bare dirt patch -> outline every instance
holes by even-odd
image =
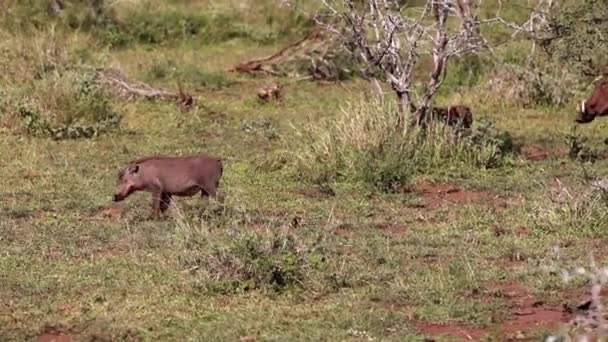
[[[482,202],[496,208],[506,208],[506,201],[498,197],[487,192],[466,190],[459,186],[451,184],[443,184],[421,183],[410,187],[406,187],[403,192],[413,192],[421,196],[424,203],[422,207],[430,209],[434,209],[443,205],[443,204],[462,205],[473,202]]]
[[[536,330],[542,328],[554,329],[558,328],[560,324],[568,322],[570,318],[570,314],[566,312],[561,308],[549,307],[542,301],[537,300],[531,296],[526,288],[519,284],[511,283],[505,283],[491,286],[491,290],[499,297],[506,299],[510,303],[511,309],[511,315],[507,320],[499,324],[498,331],[506,335],[512,335],[518,333],[524,333]]]
[[[333,233],[338,236],[350,238],[356,237],[355,228],[352,224],[346,223],[342,223],[333,228]]]
[[[510,314],[507,319],[486,329],[472,327],[459,323],[450,322],[444,323],[415,321],[414,324],[419,334],[431,336],[440,336],[451,337],[458,340],[480,340],[489,335],[499,336],[506,341],[522,341],[529,340],[531,333],[543,329],[557,330],[560,325],[568,322],[572,316],[570,312],[561,308],[550,307],[542,301],[537,300],[531,296],[526,288],[519,284],[513,283],[503,283],[488,286],[491,296],[486,299],[490,301],[503,300],[510,305]]]
[[[562,157],[567,155],[567,151],[563,149],[555,148],[546,148],[539,146],[526,146],[522,148],[522,152],[524,156],[527,160],[536,161],[540,161],[548,159],[554,157]]]
[[[70,342],[75,341],[75,337],[69,330],[61,328],[53,327],[46,327],[42,329],[40,334],[36,337],[35,341],[40,342]]]

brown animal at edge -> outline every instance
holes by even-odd
[[[440,107],[432,107],[430,110],[431,114],[430,116],[430,120],[436,120],[441,121],[448,125],[452,127],[459,128],[469,129],[472,125],[473,121],[473,116],[471,110],[468,106],[460,105],[454,105],[456,106]],[[425,113],[421,118],[421,122],[424,126],[429,120]]]
[[[597,117],[608,116],[608,78],[604,77],[596,82],[590,97],[586,100],[582,101],[580,106],[577,111],[577,115],[575,119],[576,123],[588,123],[592,121]]]
[[[190,197],[200,192],[203,199],[208,199],[209,195],[216,199],[223,171],[222,159],[202,154],[194,156],[151,156],[133,161],[126,167],[119,171],[116,191],[113,197],[114,202],[122,201],[135,192],[140,191],[150,192],[152,196],[152,211],[154,216],[158,216],[169,208],[172,196]]]

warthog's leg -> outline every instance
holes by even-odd
[[[159,207],[161,213],[163,213],[169,208],[171,201],[171,193],[163,192],[161,195]]]
[[[156,191],[152,193],[152,215],[156,217],[160,216],[161,204],[162,192],[160,191]]]

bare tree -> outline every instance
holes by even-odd
[[[381,74],[396,96],[400,118],[404,117],[407,111],[414,113],[418,123],[423,118],[435,95],[445,79],[448,61],[452,57],[484,50],[491,50],[492,46],[482,33],[482,25],[499,25],[512,31],[514,35],[521,32],[534,36],[547,29],[546,14],[553,5],[553,0],[536,0],[537,7],[529,9],[530,18],[522,24],[507,21],[500,16],[502,2],[499,0],[494,17],[479,19],[479,11],[482,0],[427,0],[417,1],[418,5],[403,5],[404,1],[392,0],[319,0],[328,11],[328,15],[315,17],[318,23],[341,37],[347,47],[351,47],[351,52],[360,57],[364,63],[363,70],[374,86],[377,93],[382,93],[380,82],[374,75]],[[414,86],[419,80],[414,80],[414,68],[425,54],[432,56],[432,66],[424,85],[422,94],[415,93]]]

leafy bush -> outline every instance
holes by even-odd
[[[608,2],[601,0],[583,0],[563,4],[559,6],[555,6],[550,18],[551,34],[548,38],[540,42],[541,46],[550,58],[560,64],[562,68],[568,68],[578,74],[585,74],[589,77],[596,77],[601,66],[607,63],[606,56],[608,52],[608,38],[605,33],[608,29],[608,24],[605,19],[608,14]]]
[[[580,89],[584,88],[584,83],[580,76],[573,73],[562,65],[537,57],[532,63],[524,67],[512,67],[520,81],[526,86],[526,96],[528,104],[533,105],[558,106],[562,106],[571,102],[575,97]]]
[[[483,131],[475,128],[473,132],[465,134],[459,134],[450,127],[437,123],[424,130],[414,125],[398,129],[397,115],[391,106],[372,100],[348,106],[323,126],[314,125],[298,131],[299,135],[298,143],[300,147],[298,151],[300,161],[299,170],[304,170],[303,175],[317,180],[349,180],[360,181],[382,191],[391,191],[413,180],[415,176],[447,169],[460,170],[468,170],[498,167],[504,162],[509,150],[508,136],[490,135],[490,130]]]

